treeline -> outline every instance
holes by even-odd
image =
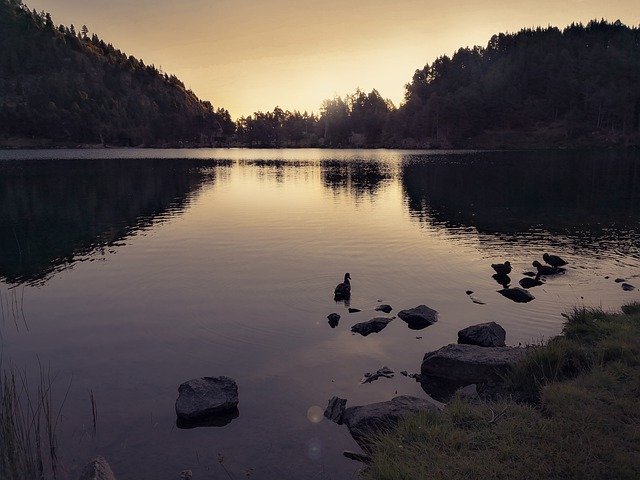
[[[179,79],[124,53],[82,28],[55,26],[48,13],[31,11],[18,0],[0,0],[0,146],[13,137],[45,139],[55,142],[96,143],[111,145],[303,147],[499,148],[622,145],[640,145],[640,29],[602,20],[572,25],[563,30],[553,27],[522,30],[518,33],[493,35],[486,47],[462,48],[450,57],[444,55],[413,74],[401,106],[395,106],[374,90],[325,100],[318,114],[276,108],[271,112],[257,112],[234,122],[227,111],[197,98]]]
[[[261,146],[313,145],[339,147],[423,147],[438,148],[461,147],[542,147],[640,144],[640,29],[601,20],[584,25],[574,24],[563,30],[554,27],[522,30],[518,33],[494,35],[486,47],[462,48],[451,57],[443,56],[416,72],[406,87],[405,99],[398,109],[375,90],[368,94],[358,91],[353,95],[324,101],[319,117],[306,116],[306,121],[294,128],[285,120],[298,114],[277,110],[266,114],[259,112],[238,122],[239,143]]]
[[[0,0],[0,138],[22,137],[44,138],[57,142],[127,145],[207,145],[234,133],[235,127],[227,110],[215,108],[208,102],[200,101],[178,78],[163,73],[154,66],[125,54],[88,31],[86,27],[56,26],[48,13],[31,11],[18,0]]]

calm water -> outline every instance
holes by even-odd
[[[423,353],[456,341],[458,329],[479,322],[495,320],[507,328],[509,345],[535,341],[560,333],[563,311],[579,303],[614,308],[640,297],[639,291],[625,292],[613,280],[620,276],[640,284],[640,220],[640,156],[627,153],[466,153],[454,152],[197,150],[193,151],[105,150],[98,151],[0,152],[0,293],[2,302],[1,343],[3,361],[36,373],[38,360],[55,374],[55,396],[59,402],[70,384],[59,427],[61,457],[72,479],[78,467],[94,454],[106,455],[118,478],[174,479],[182,469],[193,469],[196,478],[229,478],[218,463],[218,453],[235,479],[251,468],[258,479],[351,478],[359,466],[341,456],[342,450],[357,448],[345,430],[314,415],[333,394],[348,398],[351,405],[387,400],[398,394],[425,395],[418,384],[402,376],[360,386],[361,375],[387,365],[396,371],[418,372]],[[180,430],[175,425],[174,405],[178,384],[198,376],[231,375],[239,384],[240,416],[226,426]],[[508,259],[514,264],[514,285],[533,261],[550,249],[572,262],[566,274],[532,291],[537,298],[529,304],[515,304],[498,294],[489,264]],[[350,325],[380,315],[373,310],[380,300],[398,310],[424,303],[440,311],[440,322],[418,333],[398,319],[382,332],[365,338],[350,334]],[[352,305],[363,312],[348,315],[345,305],[333,302],[332,291],[347,270],[352,274]],[[98,414],[97,435],[93,431],[89,391],[94,391]],[[343,315],[338,328],[331,329],[325,317],[334,311]],[[473,304],[464,291],[471,289],[486,305]]]

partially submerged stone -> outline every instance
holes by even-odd
[[[99,456],[92,459],[83,469],[79,478],[79,480],[115,480],[115,477],[108,463],[105,458]]]
[[[373,373],[365,373],[361,380],[360,384],[371,383],[377,380],[382,377],[387,378],[393,378],[395,372],[388,367],[384,365],[382,368]]]
[[[196,420],[219,415],[228,414],[237,410],[238,400],[238,388],[236,383],[233,379],[223,376],[218,377],[205,377],[191,380],[180,385],[179,390],[179,395],[175,407],[177,416],[181,420]]]
[[[409,328],[416,330],[421,330],[437,322],[438,318],[438,312],[425,305],[420,305],[411,309],[403,310],[398,313],[398,317],[400,318],[408,324]]]
[[[348,311],[350,313],[356,313],[361,312],[361,310],[357,308],[349,308]]]
[[[475,345],[451,344],[436,351],[425,354],[421,368],[422,375],[438,378],[463,385],[489,383],[501,383],[504,377],[511,369],[513,365],[525,356],[527,349],[518,347],[483,347]]]
[[[392,307],[390,305],[386,304],[380,304],[382,305],[378,305],[375,309],[377,311],[381,311],[387,314],[391,312],[392,311]]]
[[[623,283],[622,285],[622,289],[625,291],[631,291],[635,290],[636,287],[628,283]]]
[[[528,303],[536,298],[528,291],[524,289],[519,287],[513,288],[506,288],[498,291],[500,294],[509,299],[517,303]]]
[[[501,347],[505,346],[506,332],[500,325],[494,322],[489,322],[471,326],[461,330],[458,333],[458,343],[461,344],[477,345],[483,347]]]
[[[332,327],[330,328],[336,328],[338,325],[341,317],[339,314],[335,313],[331,313],[331,314],[327,316],[329,325]]]
[[[326,408],[324,412],[324,417],[337,424],[342,424],[342,419],[346,406],[347,400],[336,396],[335,396],[330,399]]]
[[[352,326],[351,331],[359,334],[363,336],[367,336],[373,333],[377,333],[383,330],[394,318],[377,317],[370,320],[366,322],[359,323]]]
[[[351,435],[365,451],[369,451],[370,440],[375,434],[393,427],[409,415],[425,411],[439,411],[439,407],[436,403],[428,399],[409,396],[398,396],[389,401],[347,408],[342,417],[342,421],[348,428]]]

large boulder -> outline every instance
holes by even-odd
[[[490,323],[477,324],[458,331],[458,343],[461,344],[477,345],[483,347],[505,347],[506,331],[500,325],[494,322],[488,322]]]
[[[367,336],[373,333],[377,333],[383,330],[394,318],[377,317],[370,320],[366,322],[359,323],[352,326],[351,332],[359,334],[363,336]]]
[[[186,421],[191,420],[195,420],[220,415],[229,414],[237,409],[238,401],[238,388],[236,383],[233,379],[223,376],[218,377],[205,377],[188,381],[179,386],[179,395],[175,405],[176,412],[178,419]]]
[[[92,459],[83,469],[79,478],[79,480],[115,480],[115,477],[107,461],[103,457],[99,456]]]
[[[403,310],[398,313],[398,317],[400,318],[408,324],[409,328],[416,330],[421,330],[437,322],[438,318],[438,312],[425,305],[420,305],[411,309]]]
[[[360,406],[348,407],[342,415],[342,421],[348,428],[351,435],[363,449],[369,450],[370,440],[375,434],[393,427],[409,415],[424,411],[437,411],[441,409],[437,403],[429,399],[409,396],[398,396],[389,401]]]
[[[451,344],[436,351],[428,353],[424,356],[421,368],[422,376],[434,377],[462,385],[487,383],[492,384],[501,383],[505,375],[511,370],[512,366],[526,355],[527,349],[516,347],[483,347],[475,345]]]

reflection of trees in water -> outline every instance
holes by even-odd
[[[522,153],[500,152],[408,162],[403,165],[401,178],[410,213],[414,218],[447,228],[454,233],[474,227],[479,233],[515,240],[534,231],[545,231],[559,235],[566,235],[586,244],[601,240],[616,240],[620,237],[628,238],[637,245],[637,234],[640,230],[640,155],[627,152],[568,153]]]
[[[322,162],[321,167],[322,180],[326,188],[336,191],[344,190],[348,191],[357,197],[364,195],[375,195],[383,184],[389,181],[392,177],[391,173],[386,165],[382,163],[371,161],[341,161],[336,160]]]
[[[193,160],[113,160],[21,161],[0,163],[0,246],[0,279],[10,283],[36,283],[45,280],[55,272],[77,261],[79,256],[109,249],[117,245],[119,241],[149,226],[155,221],[169,216],[183,209],[194,192],[216,175],[215,163]]]

